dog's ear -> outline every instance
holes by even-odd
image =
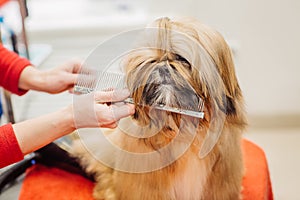
[[[235,100],[233,98],[226,95],[223,95],[222,102],[221,104],[219,103],[218,102],[218,106],[221,111],[227,115],[236,115],[236,111]]]

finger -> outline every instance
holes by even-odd
[[[105,128],[116,128],[118,126],[117,122],[115,122],[113,123],[100,125],[100,127]]]
[[[82,64],[80,60],[76,60],[74,61],[73,62],[73,71],[72,72],[77,74],[77,72],[78,74],[82,66]]]
[[[72,87],[68,89],[68,92],[71,94],[75,94],[75,92],[74,87]]]
[[[80,70],[82,66],[82,61],[81,63],[80,59],[75,59],[77,58],[73,59],[67,62],[63,65],[63,67],[65,70],[70,72],[73,73],[77,74]]]
[[[122,118],[127,117],[133,114],[134,114],[135,110],[135,106],[131,104],[125,104],[120,106],[112,105],[112,109],[115,121],[119,121]]]
[[[68,85],[73,85],[77,82],[79,75],[77,74],[72,74],[70,73],[65,76],[65,80]]]
[[[122,101],[127,98],[129,97],[130,93],[127,89],[122,89],[122,90],[104,91],[99,91],[95,92],[95,100],[99,102],[115,102]]]

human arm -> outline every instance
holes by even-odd
[[[78,61],[69,61],[62,65],[52,69],[48,70],[41,70],[37,68],[33,67],[29,60],[21,57],[15,53],[10,51],[5,48],[0,44],[0,85],[9,91],[15,94],[21,95],[25,94],[28,90],[32,90],[41,91],[53,94],[61,92],[72,89],[77,78],[81,63]]]
[[[107,102],[121,101],[128,96],[129,92],[118,92],[118,94],[112,91],[108,92],[100,92],[93,94],[94,102],[92,106],[94,108],[93,113],[86,112],[83,107],[81,111],[78,111],[83,114],[79,116],[74,115],[74,106],[70,105],[60,110],[43,116],[28,120],[19,123],[13,124],[11,130],[9,130],[9,126],[6,124],[6,132],[3,132],[3,127],[0,127],[0,135],[5,134],[10,135],[8,139],[6,136],[7,141],[3,141],[5,137],[0,137],[0,144],[2,143],[6,144],[10,140],[10,145],[6,145],[6,148],[0,147],[0,168],[17,161],[22,160],[22,156],[34,151],[44,146],[58,138],[70,133],[78,128],[93,127],[102,127],[113,128],[117,126],[117,122],[122,118],[130,115],[134,113],[134,106],[126,104],[99,104],[98,101]],[[95,116],[96,122],[90,122],[91,116]],[[3,155],[6,152],[14,155]],[[14,134],[10,133],[13,131]]]
[[[30,61],[26,59],[21,57],[15,53],[10,51],[5,48],[0,44],[0,86],[4,87],[4,88],[13,93],[20,95],[26,94],[26,90],[24,90],[20,89],[18,85],[19,79],[23,70],[28,66],[31,65]]]
[[[30,66],[26,67],[22,72],[18,84],[18,88],[25,90],[33,90],[45,92],[53,94],[62,92],[66,90],[72,90],[78,76],[78,74],[81,64],[78,60],[74,60],[65,63],[55,68],[48,70],[40,70],[34,67]]]

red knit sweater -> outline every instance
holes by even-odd
[[[18,88],[18,83],[20,75],[24,68],[32,64],[27,59],[21,58],[16,54],[6,49],[0,44],[0,86],[18,95],[22,95],[27,92]],[[18,143],[13,129],[11,123],[0,127],[0,168],[8,165],[14,163],[23,159],[23,155],[20,148]]]

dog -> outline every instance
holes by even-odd
[[[243,159],[241,145],[242,134],[247,125],[243,96],[236,75],[231,51],[221,34],[195,19],[190,18],[174,20],[165,17],[156,20],[148,26],[136,47],[126,56],[123,66],[127,78],[126,83],[135,104],[136,110],[134,115],[120,122],[118,128],[105,132],[106,139],[119,148],[109,148],[94,141],[95,148],[92,153],[76,143],[72,155],[78,158],[88,174],[93,174],[96,182],[93,193],[94,199],[146,200],[169,200],[173,199],[184,200],[236,200],[241,199],[242,179],[244,172]],[[155,109],[160,106],[204,112],[203,119],[167,110]],[[109,163],[101,162],[102,158],[109,158]]]

